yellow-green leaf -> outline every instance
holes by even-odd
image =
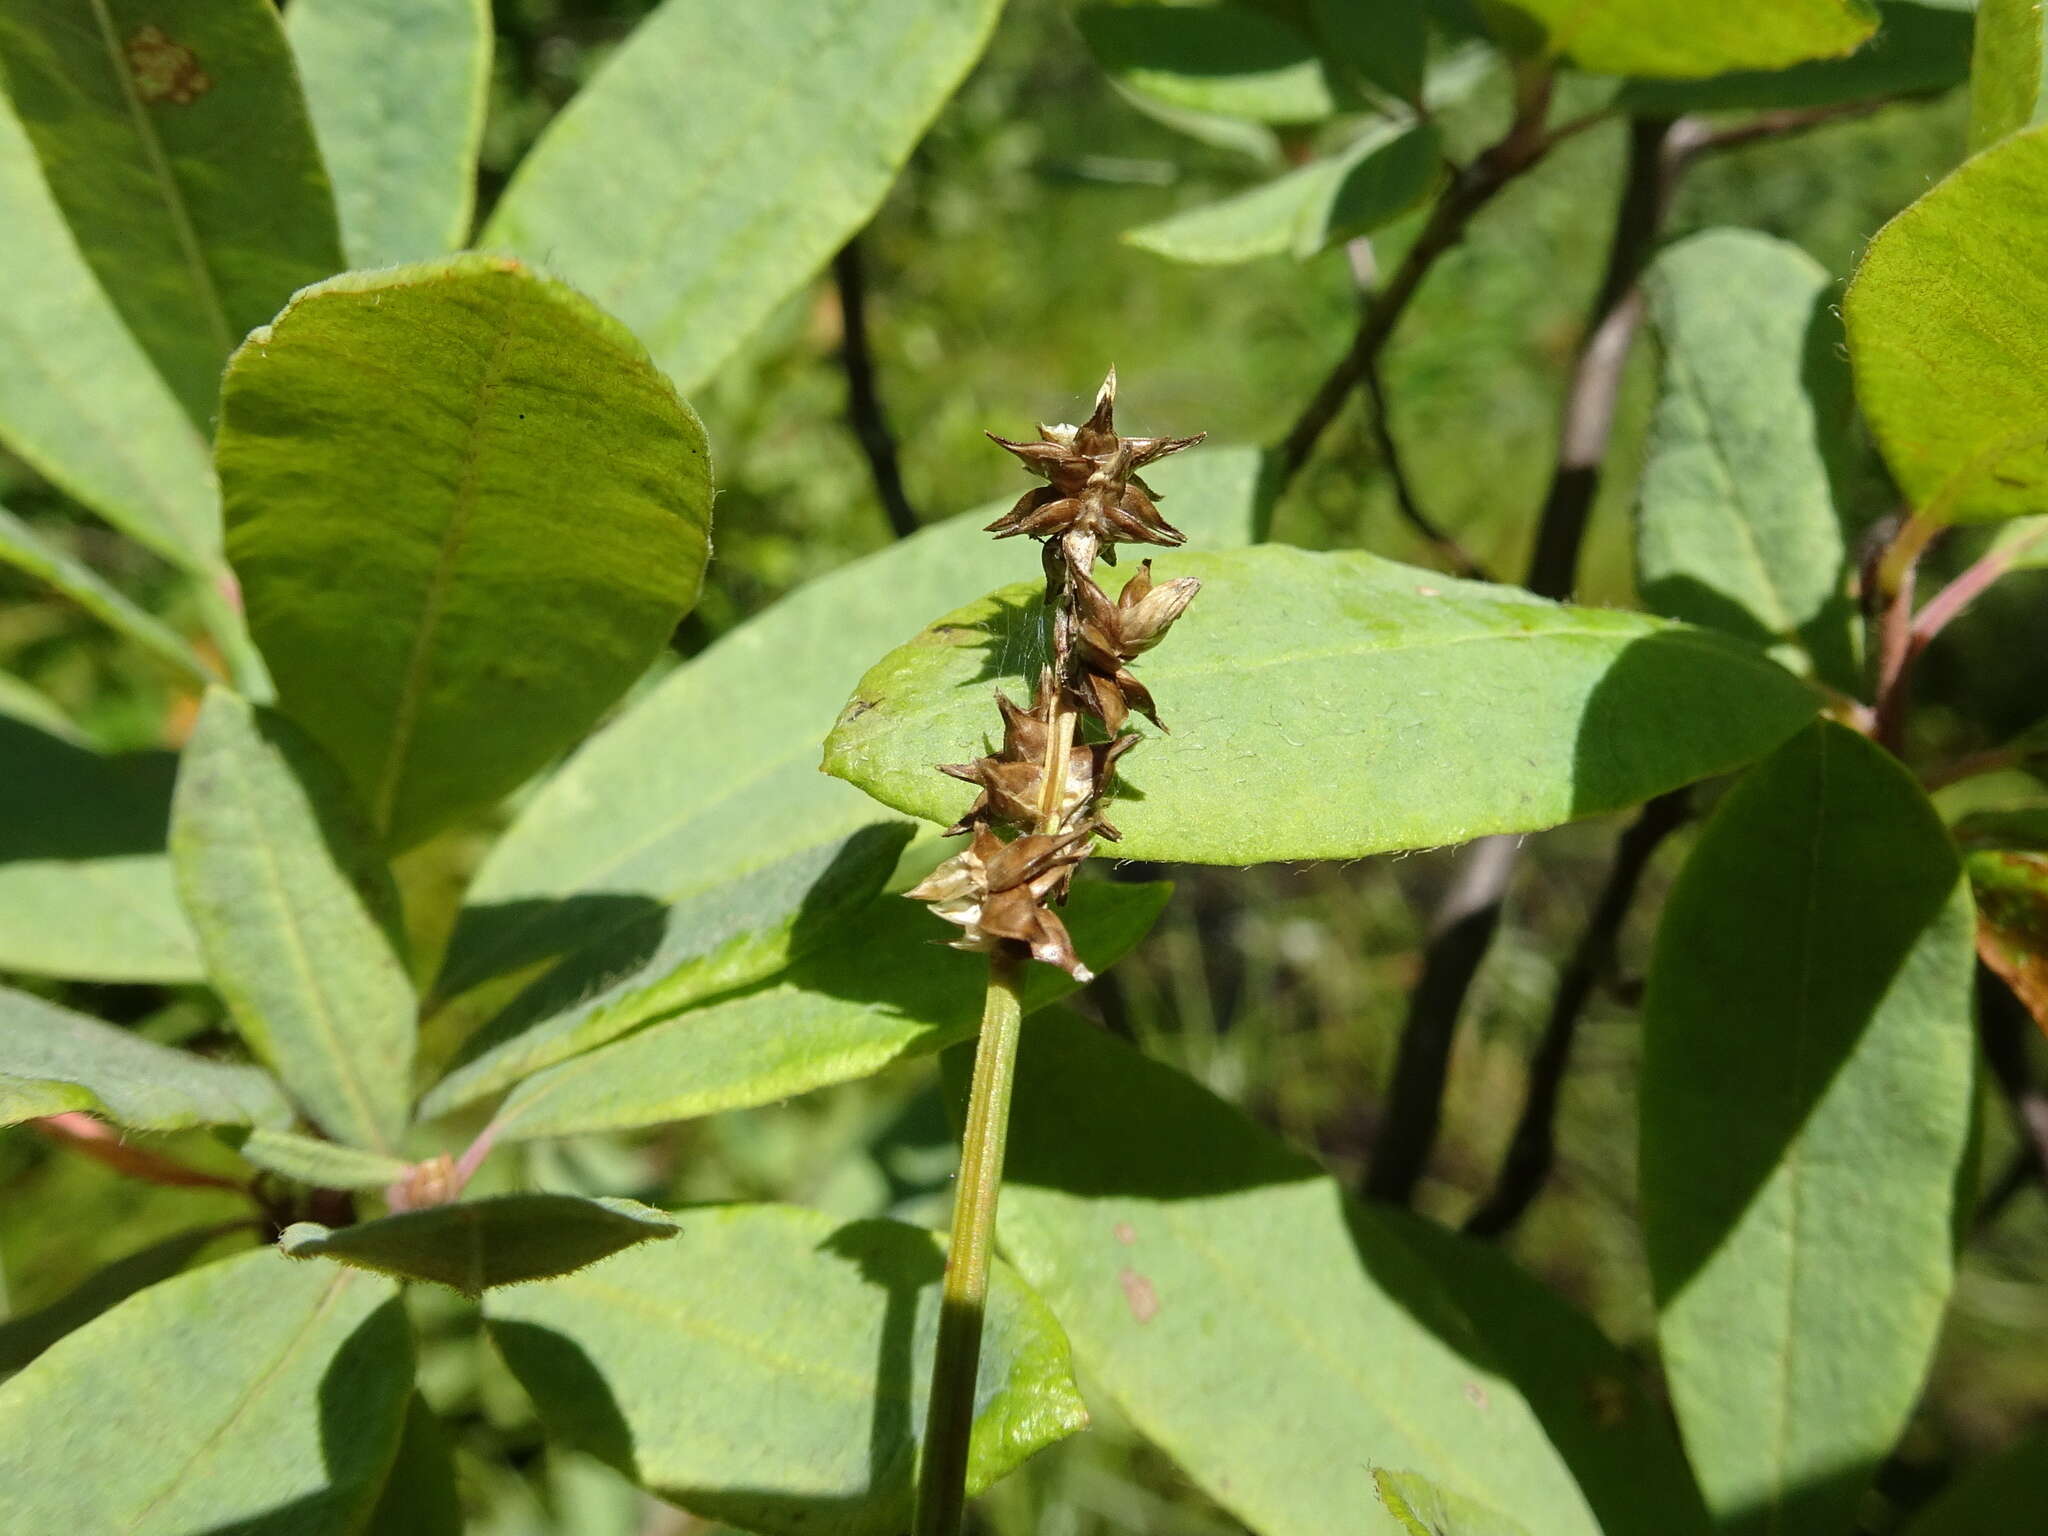
[[[225,386],[217,454],[227,510],[229,554],[242,581],[251,630],[277,683],[279,704],[348,769],[380,835],[404,845],[512,788],[581,735],[649,664],[695,599],[708,553],[711,474],[702,426],[628,333],[575,293],[500,259],[472,256],[339,278],[307,290],[235,355]]]
[[[1998,519],[2039,512],[2048,493],[2048,271],[2032,255],[2048,234],[2048,124],[2011,135],[1969,160],[1878,232],[1871,242],[1843,303],[1859,404],[1902,491],[1917,511],[1933,522]]]
[[[944,1250],[933,1233],[888,1220],[839,1223],[823,1214],[783,1206],[739,1205],[678,1212],[676,1241],[638,1248],[559,1280],[487,1293],[483,1308],[491,1334],[554,1435],[597,1456],[647,1488],[705,1518],[779,1536],[897,1536],[908,1524],[935,1335]],[[968,1471],[975,1492],[1013,1470],[1025,1457],[1086,1425],[1086,1412],[1071,1380],[1066,1341],[1042,1302],[999,1260],[992,1276]]]
[[[1322,554],[1272,545],[1217,554],[1173,550],[1155,561],[1157,579],[1197,576],[1204,588],[1161,645],[1137,668],[1173,734],[1149,739],[1123,759],[1107,814],[1125,835],[1118,852],[1136,858],[1226,863],[1338,857],[1459,842],[1487,833],[1532,830],[1631,804],[1759,757],[1810,718],[1817,699],[1748,645],[1637,614],[1556,605],[1511,588],[1464,582],[1353,551]],[[978,756],[994,724],[993,690],[1028,699],[1043,653],[1043,611],[1036,583],[1007,588],[936,621],[864,676],[826,745],[826,768],[901,811],[948,823],[965,810],[973,791],[931,766]]]

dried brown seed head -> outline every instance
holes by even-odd
[[[1185,538],[1158,513],[1155,494],[1134,474],[1138,467],[1200,443],[1205,436],[1122,438],[1114,429],[1116,374],[1112,367],[1097,398],[1093,413],[1082,426],[1042,425],[1040,441],[1023,443],[988,435],[1051,484],[1029,493],[987,529],[999,537],[1059,538],[1070,543],[1069,557],[1080,570],[1092,564],[1098,550],[1124,541],[1178,546]]]

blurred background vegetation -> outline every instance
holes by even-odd
[[[1284,432],[1354,329],[1358,294],[1343,253],[1225,267],[1179,267],[1119,241],[1121,231],[1249,186],[1269,172],[1251,155],[1194,141],[1137,110],[1103,78],[1057,0],[1012,0],[992,50],[943,114],[861,244],[868,280],[871,339],[912,505],[927,522],[1017,491],[1016,466],[980,436],[1075,417],[1114,361],[1131,430],[1208,430],[1215,443],[1270,442]],[[1147,943],[1088,1001],[1101,1018],[1315,1151],[1356,1184],[1372,1142],[1426,917],[1446,879],[1444,854],[1331,865],[1178,871],[1175,901]],[[1423,505],[1491,570],[1520,570],[1553,463],[1561,392],[1599,277],[1619,190],[1625,129],[1616,122],[1582,134],[1490,207],[1409,310],[1384,365],[1393,429]],[[703,603],[675,639],[685,656],[803,582],[888,541],[889,527],[846,419],[840,306],[829,273],[790,305],[697,400],[718,460],[716,556]],[[649,1137],[542,1145],[492,1171],[501,1180],[670,1201],[744,1196],[941,1222],[952,1138],[925,1062],[789,1104],[686,1124]],[[1663,889],[1687,839],[1664,846],[1623,943],[1619,979],[1593,1002],[1565,1092],[1559,1171],[1511,1243],[1520,1259],[1647,1358],[1651,1314],[1633,1210],[1635,1020],[1630,1000]],[[1529,838],[1501,928],[1459,1025],[1444,1132],[1418,1203],[1455,1222],[1489,1186],[1521,1100],[1529,1050],[1612,851],[1617,823],[1592,823]],[[1962,158],[1965,104],[1954,98],[1912,103],[1702,160],[1683,184],[1669,236],[1734,222],[1797,242],[1842,279],[1872,232]],[[1992,1450],[2048,1411],[2048,1199],[2032,1185],[1976,1234],[1920,1421],[1872,1500],[1869,1530],[1885,1531],[1959,1460]],[[522,1392],[477,1342],[473,1308],[423,1293],[414,1300],[436,1338],[425,1384],[461,1436],[477,1532],[603,1536],[710,1529],[644,1499],[587,1458],[546,1452]],[[43,1304],[105,1262],[205,1216],[206,1195],[148,1188],[19,1136],[0,1143],[0,1295],[16,1310]],[[985,1501],[985,1528],[1008,1536],[1239,1531],[1092,1396],[1098,1427],[1049,1451]],[[0,665],[53,697],[114,749],[174,744],[188,715],[145,659],[59,600],[0,570]],[[496,0],[499,43],[483,185],[485,208],[539,130],[649,7],[640,0]],[[1275,511],[1274,538],[1431,561],[1400,516],[1361,411],[1352,407]],[[1952,629],[1929,667],[1970,681],[1926,728],[1956,752],[2003,739],[2045,713],[1999,667],[2045,642],[2043,586],[2019,584]],[[1627,522],[1654,361],[1646,344],[1629,364],[1614,451],[1581,567],[1581,601],[1633,603]],[[0,499],[161,612],[171,575],[0,454]],[[223,1027],[204,992],[11,980],[166,1040],[188,1040]],[[431,941],[492,830],[479,826],[439,838],[403,864],[414,925]],[[1505,82],[1482,80],[1448,126],[1461,153],[1505,120]],[[2013,1147],[2001,1102],[1984,1114],[1987,1184]],[[1397,253],[1414,221],[1377,242]]]

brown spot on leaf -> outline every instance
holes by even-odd
[[[1477,1381],[1468,1381],[1464,1387],[1464,1394],[1473,1405],[1483,1410],[1489,1406],[1489,1396]]]
[[[1127,1267],[1120,1271],[1118,1278],[1134,1320],[1141,1325],[1148,1323],[1157,1315],[1159,1304],[1156,1292],[1150,1280],[1145,1276]]]
[[[1135,1243],[1136,1235],[1134,1227],[1128,1222],[1119,1221],[1113,1228],[1113,1234],[1118,1242],[1127,1246]]]
[[[153,25],[140,28],[126,43],[125,54],[138,96],[147,104],[189,105],[212,88],[213,81],[200,67],[193,50],[172,40],[162,29]]]

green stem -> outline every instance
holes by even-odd
[[[1020,948],[1007,943],[990,954],[989,981],[963,1138],[926,1425],[926,1433],[913,1536],[959,1536],[965,1512],[967,1470],[981,1342],[1021,1018],[1020,978],[1025,958]]]

